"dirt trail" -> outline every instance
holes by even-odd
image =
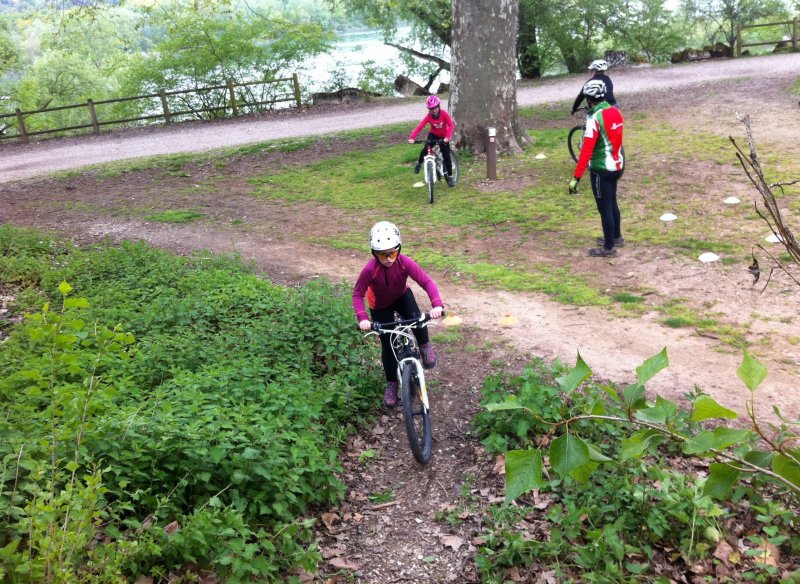
[[[375,584],[393,582],[441,583],[478,581],[471,560],[475,547],[471,540],[478,517],[467,517],[458,527],[436,520],[436,514],[468,501],[493,502],[503,497],[503,482],[469,431],[469,420],[477,410],[480,384],[497,360],[517,371],[531,355],[572,364],[578,350],[597,376],[623,383],[635,380],[634,368],[666,346],[672,365],[649,382],[648,389],[678,401],[697,384],[725,405],[740,411],[749,393],[735,374],[741,358],[739,351],[727,352],[718,340],[699,336],[689,329],[670,329],[658,324],[656,312],[636,318],[615,318],[605,309],[567,307],[540,295],[485,291],[450,283],[445,274],[436,274],[449,312],[463,317],[464,325],[458,352],[439,346],[440,365],[432,372],[436,455],[429,466],[421,469],[409,455],[400,414],[389,411],[371,431],[354,439],[344,457],[348,496],[339,508],[324,511],[319,533],[327,563],[317,580],[339,568],[353,571],[358,582]],[[417,119],[419,103],[340,108],[337,112],[282,114],[257,119],[110,134],[100,137],[0,147],[0,218],[16,225],[50,229],[82,241],[139,239],[186,255],[204,248],[219,253],[234,252],[251,261],[272,280],[290,285],[321,276],[352,283],[366,258],[363,253],[331,250],[298,240],[296,234],[312,228],[333,230],[329,223],[341,221],[349,231],[359,229],[358,219],[330,215],[331,209],[294,209],[254,199],[248,191],[186,195],[187,199],[217,213],[215,222],[181,225],[159,224],[130,218],[126,208],[164,203],[147,175],[96,188],[94,177],[63,181],[23,178],[98,162],[171,152],[193,151],[281,137],[307,135],[374,124],[376,116],[387,123]],[[726,135],[734,125],[730,111],[749,106],[779,146],[795,147],[798,113],[784,89],[800,71],[800,54],[650,69],[628,69],[613,73],[620,98],[632,100],[649,88],[647,108],[668,107],[687,109],[674,96],[695,102],[686,124]],[[707,299],[715,308],[743,320],[753,313],[753,336],[796,337],[797,292],[778,277],[770,294],[762,295],[748,284],[747,275],[718,266],[705,266],[680,258],[662,258],[657,249],[629,247],[611,262],[594,262],[591,267],[610,282],[621,280],[665,294]],[[784,343],[783,352],[765,362],[770,372],[758,395],[766,415],[774,404],[790,417],[800,415],[800,348]],[[579,85],[578,77],[543,82],[519,90],[520,104],[570,100]],[[739,88],[749,101],[715,86],[715,79],[742,78]],[[198,178],[165,178],[159,173],[156,180],[172,180],[175,194]],[[781,97],[762,106],[757,92],[765,87]],[[520,323],[511,329],[498,326],[500,316],[514,314]],[[230,219],[247,215],[247,226],[231,227]],[[742,200],[752,203],[752,195],[742,191]],[[641,179],[634,168],[627,180]],[[569,261],[588,262],[588,258],[569,257]]]

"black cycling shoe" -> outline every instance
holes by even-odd
[[[415,173],[413,174],[419,174],[421,169],[421,163],[417,163],[414,168],[413,172]]]
[[[454,187],[456,183],[454,178],[451,176],[446,176],[446,181],[449,187]]]

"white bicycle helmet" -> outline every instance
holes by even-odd
[[[592,79],[585,83],[582,92],[586,97],[595,101],[600,101],[605,97],[607,89],[605,82],[598,79]]]
[[[402,242],[400,232],[396,225],[387,221],[382,221],[377,223],[371,228],[369,236],[371,251],[383,251],[395,248],[400,246]]]
[[[602,72],[607,70],[609,66],[605,60],[595,60],[588,65],[588,70],[598,71]]]

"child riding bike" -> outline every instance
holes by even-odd
[[[443,157],[445,176],[448,186],[455,187],[455,181],[452,175],[452,164],[450,152],[450,140],[454,131],[454,123],[448,112],[441,108],[441,103],[439,97],[433,95],[427,98],[426,103],[428,114],[410,134],[408,141],[413,144],[417,136],[427,124],[431,124],[427,140],[441,139],[440,149]],[[414,169],[415,174],[419,174],[424,157],[427,153],[427,143],[422,149]]]
[[[369,237],[372,257],[363,268],[353,289],[352,302],[360,330],[371,331],[371,324],[365,305],[365,296],[369,305],[372,320],[383,323],[393,321],[397,312],[403,319],[418,318],[421,313],[407,281],[410,277],[425,290],[433,307],[429,314],[434,319],[442,318],[443,304],[436,284],[417,263],[407,256],[400,254],[402,240],[399,229],[392,222],[382,221],[375,224],[370,231]],[[389,407],[396,407],[398,400],[397,362],[388,335],[381,335],[382,360],[386,381],[384,404]],[[420,350],[423,366],[428,369],[435,367],[437,359],[430,341],[427,328],[413,329]]]

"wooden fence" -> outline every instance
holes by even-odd
[[[793,19],[794,20],[771,23],[748,25],[737,25],[736,44],[736,57],[740,57],[742,53],[742,48],[746,47],[778,44],[785,41],[781,39],[774,41],[769,41],[744,43],[742,37],[742,30],[769,26],[792,25],[792,33],[791,37],[792,49],[798,51],[798,16]]]
[[[212,86],[188,90],[168,91],[162,90],[157,93],[99,101],[88,99],[86,103],[68,105],[29,111],[22,111],[18,109],[13,113],[0,115],[0,126],[6,125],[6,130],[16,129],[17,133],[1,133],[0,140],[18,138],[27,143],[32,136],[87,129],[91,128],[94,134],[99,134],[102,126],[157,120],[163,119],[164,123],[168,125],[190,115],[196,117],[202,113],[224,114],[230,109],[233,116],[238,116],[240,111],[283,102],[294,102],[299,108],[302,104],[297,73],[290,77],[257,82],[235,83],[229,81],[226,85]],[[35,115],[84,108],[88,111],[84,122],[62,127],[47,128],[30,131],[26,120]],[[160,105],[161,112],[118,119],[104,119],[98,115],[97,106],[129,102],[150,101]],[[242,97],[242,92],[237,96],[237,88],[256,86],[277,85],[281,91],[281,84],[285,85],[283,92],[274,94],[268,99],[261,101],[248,101]],[[170,107],[170,97],[193,95],[197,96],[215,94],[221,105],[198,107],[193,107],[189,101],[184,100],[177,109]],[[146,111],[146,107],[138,111]]]

